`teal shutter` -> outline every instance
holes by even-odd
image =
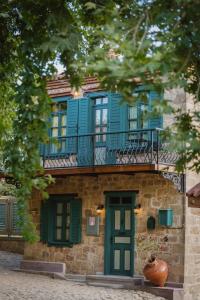
[[[123,135],[118,133],[121,131],[127,130],[125,129],[126,117],[127,117],[125,112],[126,110],[126,106],[128,105],[120,104],[120,102],[122,98],[120,94],[116,93],[112,93],[110,96],[109,109],[109,130],[107,130],[111,133],[108,138],[108,148],[111,149],[120,149],[122,145],[123,139],[122,140]]]
[[[81,242],[82,224],[82,203],[81,199],[72,199],[70,202],[70,242],[74,244],[80,243]]]
[[[125,145],[126,134],[124,133],[119,133],[127,130],[127,104],[123,103],[120,103],[122,99],[121,95],[118,93],[112,93],[111,95],[110,93],[109,110],[109,124],[108,131],[111,133],[108,135],[107,148],[108,148],[107,155],[107,163],[110,164],[115,164],[116,162],[116,151],[119,151],[123,149]]]
[[[121,103],[120,110],[120,131],[121,131],[125,133],[120,133],[120,145],[121,149],[122,149],[127,146],[127,141],[128,137],[127,133],[124,132],[128,130],[128,105],[127,103],[123,103],[122,105]]]
[[[0,234],[8,234],[7,230],[7,226],[8,218],[7,220],[8,210],[8,204],[4,202],[1,202],[0,205]]]
[[[79,134],[78,143],[78,165],[81,166],[85,166],[92,165],[93,163],[93,156],[94,142],[93,138],[90,134],[91,134],[92,123],[91,116],[91,99],[89,98],[83,98],[79,100],[79,104],[78,123],[78,136]]]
[[[69,99],[67,102],[67,143],[66,152],[69,154],[73,154],[77,153],[77,142],[78,138],[76,137],[69,137],[72,136],[77,136],[78,132],[78,100],[76,99]]]
[[[46,201],[41,201],[40,219],[40,240],[44,242],[44,243],[48,242],[48,200],[44,200]]]
[[[106,160],[107,164],[111,164],[111,165],[116,163],[116,152],[114,152],[120,148],[120,137],[118,132],[120,131],[120,102],[121,98],[120,94],[116,94],[112,93],[109,98],[108,115],[108,130],[110,134],[108,134],[107,139],[107,143]]]
[[[163,116],[159,115],[155,115],[157,116],[152,116],[149,121],[149,128],[151,129],[158,128],[162,128],[163,126]],[[156,92],[154,91],[150,91],[149,94],[149,107],[150,111],[152,111],[153,106],[156,101],[161,101],[162,96]]]
[[[47,200],[48,204],[48,216],[47,214],[48,222],[48,242],[51,243],[54,241],[55,237],[55,228],[56,230],[55,225],[55,203],[54,199],[55,200],[57,196],[53,197],[51,195],[50,199]]]
[[[13,203],[11,203],[11,207],[12,223],[12,233],[15,234],[19,235],[21,232],[21,231],[18,224],[18,218],[19,220],[18,214],[18,210],[17,203],[15,202]]]

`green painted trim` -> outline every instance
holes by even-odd
[[[153,84],[144,85],[146,84],[138,84],[138,86],[134,89],[134,93],[137,92],[143,92],[144,90],[144,92],[148,91],[152,91],[153,90],[154,92],[155,88]]]
[[[131,251],[132,249],[130,265],[131,265],[131,276],[133,276],[135,271],[134,259],[135,239],[135,216],[133,212],[135,205],[137,192],[131,191],[127,191],[119,192],[121,191],[117,191],[113,192],[105,192],[105,198],[106,196],[105,203],[105,208],[106,212],[105,219],[105,223],[104,244],[104,274],[109,276],[110,272],[111,262],[110,258],[111,252],[110,236],[111,228],[111,221],[110,223],[111,217],[111,212],[109,204],[109,200],[110,196],[131,196],[132,200],[131,205],[131,220],[132,224],[131,231],[132,240],[132,244]],[[124,204],[123,207],[130,207],[130,205]]]
[[[133,193],[136,193],[136,191],[112,191],[114,192],[110,191],[105,191],[104,193],[105,195],[110,197],[111,196],[120,196],[118,195],[123,196],[131,196],[132,198]]]
[[[46,244],[50,247],[54,247],[53,246],[58,248],[67,247],[72,248],[74,244],[69,242],[48,242],[48,244]]]
[[[132,228],[131,232],[132,230],[132,255],[131,268],[132,266],[131,271],[132,269],[131,275],[132,277],[135,273],[135,235],[136,225],[136,221],[135,214],[133,212],[134,209],[136,204],[136,193],[133,193],[132,196],[132,205],[131,210],[132,208],[132,215],[131,213],[132,219],[132,224],[133,224]]]
[[[84,93],[84,95],[85,97],[94,98],[102,96],[109,96],[110,92],[102,91],[98,91],[100,92],[95,92],[89,93],[91,92],[86,93],[88,92]]]
[[[57,200],[59,197],[59,200],[73,200],[74,198],[75,196],[76,198],[77,194],[72,195],[74,194],[50,194],[49,199],[50,200]]]
[[[106,194],[105,205],[106,212],[105,221],[105,226],[104,243],[104,274],[107,275],[110,273],[110,242],[109,238],[110,228],[110,218],[109,201],[109,196],[110,195]]]
[[[60,97],[54,97],[56,98],[51,97],[53,103],[54,102],[61,102],[66,101],[70,99],[72,99],[72,97],[68,96],[64,96]]]
[[[53,194],[55,195],[50,195],[49,199],[45,201],[45,202],[47,206],[47,215],[45,221],[46,221],[48,225],[47,230],[47,234],[46,238],[44,242],[46,242],[48,246],[65,247],[72,247],[73,245],[74,244],[69,241],[56,241],[54,240],[55,228],[55,215],[54,211],[55,207],[55,203],[58,202],[69,203],[73,201],[74,200],[74,196],[73,195],[65,194],[59,195],[61,194]]]

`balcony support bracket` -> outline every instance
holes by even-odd
[[[184,174],[180,174],[173,172],[168,172],[162,171],[161,174],[164,178],[172,182],[175,186],[179,192],[184,193],[185,191],[185,176]]]

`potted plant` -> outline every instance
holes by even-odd
[[[147,279],[154,284],[158,286],[163,287],[164,286],[168,276],[168,266],[166,262],[157,258],[156,257],[155,255],[151,255],[151,256],[148,261],[143,270],[144,275],[146,279]]]

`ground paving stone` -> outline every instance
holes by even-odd
[[[23,256],[8,253],[0,251],[0,300],[164,300],[163,298],[139,291],[127,290],[119,290],[107,288],[87,286],[86,284],[62,280],[53,279],[45,276],[22,273],[12,271],[11,268],[17,268],[22,257]]]

